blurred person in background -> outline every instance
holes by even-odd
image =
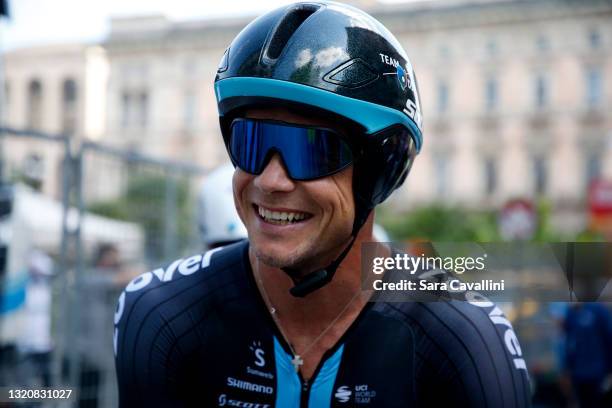
[[[231,163],[220,167],[211,172],[202,184],[198,195],[197,212],[198,227],[205,250],[221,247],[247,238],[247,232],[235,209],[232,186],[232,178],[235,170]]]
[[[52,289],[53,261],[47,254],[39,250],[33,250],[30,255],[28,266],[29,280],[26,287],[25,303],[21,336],[17,346],[22,359],[20,384],[35,387],[51,387],[51,357],[53,349],[51,330]]]
[[[112,380],[102,376],[112,376],[112,350],[108,341],[112,336],[112,312],[109,307],[117,296],[121,289],[133,276],[123,267],[120,252],[114,243],[103,243],[98,246],[95,254],[91,270],[83,279],[80,295],[80,325],[77,340],[79,347],[79,407],[93,408],[104,405],[100,400],[107,394],[100,389],[100,384],[111,384]]]
[[[611,406],[603,404],[605,394],[609,397],[610,389],[606,390],[612,381],[612,317],[609,310],[600,303],[593,302],[573,303],[568,309],[563,326],[565,337],[565,353],[564,351],[566,377],[571,383],[572,389],[580,407],[598,407]]]

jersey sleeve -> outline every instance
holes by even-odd
[[[417,397],[423,406],[449,405],[471,407],[526,407],[531,405],[531,394],[529,377],[518,339],[510,323],[497,306],[490,302],[479,302],[475,304],[463,301],[421,303],[413,307],[420,309],[415,320],[418,353],[417,360]]]
[[[167,406],[180,407],[179,388],[180,362],[182,358],[172,328],[168,323],[171,312],[168,308],[168,302],[175,294],[177,285],[171,285],[159,279],[150,271],[133,280],[120,295],[114,317],[115,326],[113,339],[120,407],[159,406]]]
[[[212,249],[205,253],[177,260],[164,267],[144,273],[130,282],[119,297],[114,317],[114,348],[120,407],[159,406],[182,407],[199,400],[203,375],[207,373],[197,362],[209,338],[208,334],[209,317],[218,305],[216,293],[221,293],[227,285],[235,280],[234,275],[226,272],[243,262],[247,241],[227,247]]]

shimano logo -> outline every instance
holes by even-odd
[[[247,381],[239,380],[232,377],[227,377],[227,384],[228,386],[244,390],[252,391],[257,393],[272,394],[273,392],[273,387],[249,382]]]
[[[227,394],[221,394],[218,399],[218,406],[222,407],[225,406],[233,407],[252,408],[269,408],[271,404],[265,404],[243,401],[227,398]]]
[[[340,386],[336,391],[335,395],[334,395],[337,400],[342,403],[344,403],[348,402],[352,393],[348,386]]]

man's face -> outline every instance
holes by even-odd
[[[247,228],[251,247],[259,260],[271,266],[281,268],[290,267],[298,269],[324,266],[335,258],[348,241],[351,233],[355,213],[352,186],[353,165],[330,176],[310,181],[295,181],[290,178],[279,155],[275,154],[260,175],[252,175],[237,168],[233,178],[233,190],[236,207],[240,217]],[[250,110],[244,115],[249,118],[273,120],[296,124],[329,128],[343,131],[327,121],[310,118],[280,109]],[[276,218],[286,218],[285,220],[277,221]]]

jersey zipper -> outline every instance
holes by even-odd
[[[300,407],[307,408],[308,408],[308,402],[310,390],[310,385],[308,381],[303,381],[302,383],[300,401]]]

